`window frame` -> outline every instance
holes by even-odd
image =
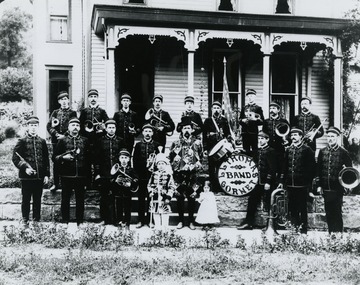
[[[48,30],[47,37],[47,42],[56,43],[71,43],[72,41],[72,36],[71,32],[72,20],[71,8],[72,0],[67,0],[68,2],[68,11],[67,15],[50,14],[49,7],[49,0],[47,2],[47,17],[48,27],[47,32]],[[67,17],[67,39],[62,40],[52,39],[51,28],[51,23],[52,17]]]

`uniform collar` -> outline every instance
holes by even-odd
[[[338,145],[340,144],[336,144],[334,147],[330,147],[328,144],[328,147],[327,147],[329,151],[334,151],[338,150],[340,146]]]
[[[33,136],[28,133],[30,132],[26,132],[26,137],[31,138],[35,138],[39,135],[36,134]]]
[[[265,150],[269,148],[269,147],[268,143],[267,145],[263,147],[259,147],[260,150]]]
[[[113,139],[117,136],[115,134],[112,136],[111,136],[108,134],[106,134],[106,137],[109,139]]]

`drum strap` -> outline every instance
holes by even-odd
[[[217,123],[216,124],[216,119],[215,121],[214,117],[211,117],[212,119],[217,132],[218,133],[220,134],[220,130]]]

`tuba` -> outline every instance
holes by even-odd
[[[52,118],[51,125],[52,129],[53,128],[59,125],[60,122],[59,119],[55,118]]]
[[[273,191],[271,195],[270,206],[267,228],[266,227],[265,235],[269,238],[273,238],[275,234],[276,236],[278,233],[275,228],[274,224],[276,222],[278,226],[285,226],[288,222],[288,200],[287,191],[282,188],[278,188]]]
[[[280,123],[276,125],[275,130],[276,135],[282,138],[282,139],[285,144],[286,141],[287,143],[286,138],[290,131],[290,126],[286,123],[284,122],[280,122]]]
[[[345,167],[345,165],[343,165],[343,169],[339,172],[339,176],[338,178],[340,185],[344,187],[345,189],[350,190],[358,186],[360,182],[360,175],[357,169],[356,169],[352,167]]]

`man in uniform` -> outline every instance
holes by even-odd
[[[303,131],[297,128],[292,128],[290,132],[290,136],[292,143],[285,151],[285,158],[284,167],[281,176],[281,187],[284,182],[288,193],[289,208],[292,225],[302,233],[307,234],[307,203],[309,195],[310,186],[315,175],[315,159],[313,150],[303,143]]]
[[[246,218],[238,228],[240,230],[249,229],[253,229],[254,224],[255,220],[255,215],[257,207],[264,195],[265,209],[269,209],[271,193],[274,188],[275,184],[276,172],[277,169],[276,164],[276,153],[274,149],[269,146],[269,135],[262,131],[260,131],[258,135],[259,146],[255,159],[258,168],[259,174],[259,179],[257,184],[254,189],[250,192],[248,200],[247,211]]]
[[[165,151],[166,139],[167,134],[173,132],[175,128],[175,125],[169,113],[163,110],[162,109],[163,100],[163,96],[159,94],[156,94],[153,99],[153,107],[152,111],[148,110],[150,111],[150,118],[145,122],[150,124],[153,120],[157,122],[153,125],[154,130],[154,134],[153,139],[159,143],[162,147],[162,151],[164,152]]]
[[[216,144],[225,138],[230,142],[232,140],[229,125],[227,120],[222,114],[221,103],[217,101],[213,101],[211,109],[212,113],[211,117],[205,119],[203,129],[203,137],[204,155],[208,155]],[[219,163],[214,158],[210,156],[209,159],[209,176],[211,184],[213,187],[213,192],[220,192],[220,187],[217,176],[216,169]]]
[[[335,127],[330,127],[327,131],[327,138],[328,146],[321,149],[318,156],[317,173],[317,177],[316,181],[318,186],[317,191],[323,194],[325,205],[326,218],[328,226],[329,233],[338,232],[342,232],[343,230],[342,210],[343,196],[345,191],[344,187],[340,184],[338,177],[340,172],[344,166],[351,167],[352,165],[351,159],[347,151],[338,144],[341,133],[339,129]]]
[[[112,211],[112,207],[113,203],[112,198],[112,184],[110,183],[111,175],[111,169],[114,164],[118,162],[118,154],[121,149],[125,148],[125,144],[122,138],[116,136],[116,124],[115,120],[109,119],[105,123],[106,136],[100,137],[96,144],[95,151],[95,181],[98,182],[100,193],[100,217],[102,221],[106,224],[110,224],[113,222]]]
[[[69,95],[67,91],[60,91],[57,98],[60,105],[60,108],[53,111],[47,124],[47,130],[51,136],[51,140],[53,148],[54,149],[59,139],[63,138],[68,129],[68,123],[70,119],[77,116],[76,111],[72,110],[69,105]],[[59,189],[60,183],[59,178],[58,167],[57,163],[53,163],[53,171],[54,185],[50,189],[51,191],[55,191]]]
[[[75,191],[76,207],[76,219],[78,226],[83,222],[84,212],[84,202],[85,188],[88,183],[90,175],[90,158],[89,143],[87,138],[80,136],[80,121],[76,117],[69,120],[68,131],[65,137],[59,140],[55,148],[53,156],[55,161],[60,164],[60,173],[62,184],[62,198],[61,205],[62,221],[67,224],[70,220],[70,200],[73,189]]]
[[[36,222],[40,221],[41,209],[41,201],[43,185],[48,183],[48,179],[50,174],[49,159],[49,155],[46,141],[38,136],[39,118],[32,116],[27,119],[27,130],[26,134],[23,138],[19,139],[13,151],[12,161],[19,170],[19,177],[21,181],[22,204],[21,206],[23,226],[28,226],[30,209],[31,196],[33,200],[33,220]]]
[[[311,149],[315,152],[316,150],[316,139],[322,137],[324,133],[323,127],[321,126],[321,122],[319,117],[311,112],[310,110],[312,102],[309,97],[303,97],[300,102],[301,108],[301,113],[294,118],[293,126],[303,131],[305,141]]]
[[[258,145],[258,126],[263,124],[264,119],[263,112],[262,108],[255,103],[256,93],[255,89],[248,89],[246,92],[246,98],[248,99],[248,103],[241,109],[240,116],[240,124],[242,128],[242,135],[243,147],[246,152],[247,153],[252,156],[256,153]]]
[[[202,134],[203,123],[202,119],[199,113],[198,113],[193,110],[194,106],[194,97],[192,96],[186,96],[184,100],[184,102],[186,110],[182,113],[181,118],[186,117],[188,117],[192,123],[194,131],[192,135],[200,137],[201,132]],[[176,130],[180,133],[182,128],[181,123],[181,121],[177,126]]]
[[[276,134],[276,129],[280,129],[285,134],[286,130],[290,131],[290,126],[288,122],[285,118],[282,118],[280,114],[281,108],[279,104],[275,102],[271,102],[269,109],[270,117],[264,121],[262,129],[264,133],[268,134],[269,138],[269,146],[275,150],[276,155],[277,167],[276,172],[280,175],[284,155],[285,151],[285,147],[290,143],[285,135],[282,137]]]
[[[116,135],[123,139],[126,145],[126,149],[131,153],[132,153],[135,137],[140,133],[138,120],[136,112],[130,109],[131,101],[131,96],[125,92],[121,97],[121,103],[122,107],[120,111],[116,112],[113,117],[116,123]]]
[[[142,128],[143,139],[135,145],[133,156],[133,164],[135,172],[138,174],[139,178],[138,203],[138,224],[135,226],[140,229],[142,226],[150,223],[150,228],[152,225],[152,221],[149,221],[148,213],[149,205],[149,198],[147,186],[149,180],[152,172],[154,171],[155,165],[155,160],[156,156],[160,151],[160,143],[153,141],[153,127],[149,124],[145,124]]]
[[[181,132],[180,139],[174,142],[173,143],[170,148],[170,152],[169,156],[171,165],[174,172],[174,178],[177,188],[174,194],[177,200],[177,208],[179,215],[179,222],[177,228],[180,229],[184,226],[184,200],[186,196],[188,201],[189,223],[189,229],[195,229],[194,224],[195,199],[197,195],[198,185],[198,172],[202,167],[201,162],[203,151],[201,140],[192,135],[193,131],[193,126],[190,118],[183,117],[181,123]]]
[[[90,146],[92,147],[95,142],[100,136],[104,135],[104,123],[109,119],[107,114],[105,110],[99,107],[98,100],[99,94],[96,89],[90,89],[88,92],[88,96],[89,106],[81,110],[79,119],[81,126],[80,134],[85,137],[89,139]]]

